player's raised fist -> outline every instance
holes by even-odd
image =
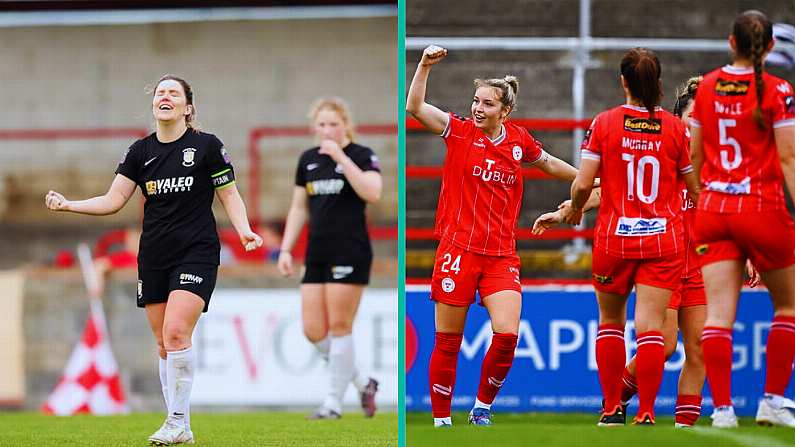
[[[67,209],[68,200],[61,194],[57,192],[50,190],[45,197],[45,204],[48,209],[55,211],[63,211]]]
[[[319,154],[326,155],[330,156],[333,160],[339,163],[341,158],[344,153],[340,145],[336,141],[329,139],[325,139],[320,143]]]
[[[445,48],[438,46],[434,45],[430,45],[424,49],[422,57],[420,64],[424,66],[429,66],[435,64],[439,62],[446,56],[448,52]]]

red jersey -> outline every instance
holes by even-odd
[[[624,105],[603,112],[594,119],[582,145],[581,158],[600,161],[602,196],[594,234],[594,249],[603,251],[612,256],[627,259],[652,258],[681,253],[684,248],[684,231],[681,212],[682,202],[679,186],[680,175],[693,171],[689,156],[687,129],[679,119],[658,107],[652,120],[646,108]]]
[[[701,264],[699,256],[695,251],[695,231],[696,209],[695,204],[688,194],[688,192],[683,182],[680,182],[679,187],[681,191],[682,203],[682,211],[685,234],[684,238],[685,246],[685,267],[683,273],[683,278],[689,278],[693,276],[700,275],[701,268]]]
[[[505,122],[497,139],[491,140],[471,121],[450,113],[447,126],[442,135],[447,147],[435,228],[436,237],[446,239],[454,245],[470,252],[492,256],[503,256],[515,254],[516,227],[522,200],[523,188],[521,162],[535,163],[543,156],[542,145],[524,128]]]
[[[703,210],[720,213],[760,212],[786,209],[783,188],[784,182],[773,132],[774,128],[795,125],[795,99],[791,85],[786,81],[765,72],[763,76],[764,92],[762,103],[762,114],[768,128],[762,131],[752,117],[757,104],[753,68],[741,69],[725,66],[706,75],[699,86],[690,122],[692,126],[702,128],[704,161],[701,173],[703,189],[698,207]]]

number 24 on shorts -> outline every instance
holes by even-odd
[[[440,271],[444,273],[448,273],[452,270],[457,275],[460,271],[460,265],[461,255],[458,255],[454,260],[450,253],[445,253],[442,257],[444,261],[441,266]]]

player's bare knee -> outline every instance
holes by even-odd
[[[328,334],[328,330],[324,327],[317,325],[319,326],[304,326],[303,333],[309,342],[316,343],[326,338]]]
[[[352,322],[348,321],[331,321],[329,327],[329,333],[333,336],[344,336],[350,334],[352,331]]]
[[[184,349],[190,345],[190,329],[186,326],[175,324],[166,324],[164,328],[163,338],[165,349],[171,351]]]

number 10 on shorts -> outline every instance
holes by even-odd
[[[460,254],[453,259],[450,253],[446,253],[442,256],[443,262],[439,270],[444,273],[448,273],[452,270],[457,275],[460,271],[460,262],[461,256]]]

